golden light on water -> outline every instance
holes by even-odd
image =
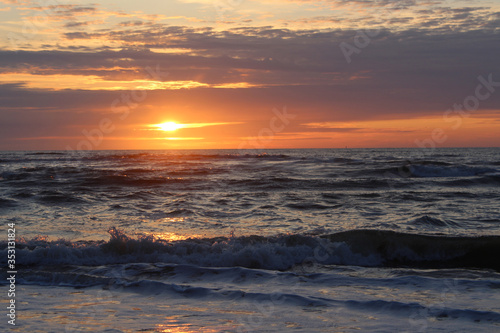
[[[195,238],[200,237],[202,236],[194,234],[186,235],[182,235],[170,232],[143,232],[142,234],[147,236],[151,236],[155,238],[156,239],[162,240],[170,242],[175,241],[185,240],[191,238]],[[164,219],[164,222],[183,222],[185,218],[181,217],[177,217],[179,218],[168,218]]]
[[[228,325],[224,325],[211,327],[194,325],[192,324],[186,323],[180,320],[182,318],[179,316],[175,316],[171,317],[164,318],[165,324],[156,324],[155,332],[174,333],[192,333],[199,332],[214,333],[216,332],[227,331],[230,327],[231,331],[235,331],[236,325],[229,322]],[[206,308],[202,308],[194,309],[192,308],[188,310],[205,313],[208,309]]]
[[[164,324],[166,325],[159,324],[157,328],[155,330],[156,332],[171,333],[191,333],[200,332],[200,327],[194,326],[187,324]],[[212,329],[204,326],[202,332],[220,332],[220,330],[216,328]]]
[[[157,233],[153,234],[154,237],[162,240],[171,241],[176,241],[188,239],[189,237],[168,232],[163,232],[165,233]]]

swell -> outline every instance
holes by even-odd
[[[305,263],[325,265],[349,265],[373,267],[458,268],[492,269],[500,272],[500,236],[464,237],[455,237],[409,234],[386,230],[355,230],[320,236],[294,234],[267,237],[259,236],[204,238],[196,238],[169,242],[151,236],[135,238],[130,237],[112,227],[110,240],[106,242],[72,242],[63,240],[53,241],[39,239],[19,241],[17,245],[16,259],[18,265],[31,268],[43,265],[82,265],[93,266],[129,263],[163,263],[195,265],[205,267],[242,267],[284,271]],[[7,252],[7,242],[0,242],[1,255],[0,264],[6,264]]]
[[[455,268],[459,267],[468,268],[486,268],[500,271],[500,261],[496,258],[500,258],[500,236],[462,237],[437,236],[429,235],[408,234],[385,230],[353,230],[325,236],[331,242],[340,242],[348,244],[352,252],[367,255],[376,254],[383,259],[384,265],[392,266],[436,268]]]
[[[221,160],[242,160],[255,159],[278,160],[288,159],[292,157],[285,154],[276,154],[263,152],[257,153],[248,153],[244,151],[231,153],[232,152],[211,153],[207,152],[206,154],[200,153],[195,153],[184,151],[179,151],[175,153],[167,152],[148,152],[126,153],[108,153],[96,154],[89,156],[82,156],[82,160],[101,161],[128,161],[143,160],[166,161],[198,161]]]
[[[296,287],[289,288],[299,283],[306,286],[316,279],[316,274],[301,276],[291,273],[286,276],[282,274],[270,274],[264,271],[248,270],[235,268],[229,269],[207,269],[192,267],[154,267],[141,265],[121,267],[127,274],[121,276],[121,271],[104,275],[100,266],[93,271],[83,272],[77,268],[69,267],[58,272],[51,271],[48,267],[46,271],[37,271],[25,270],[16,283],[30,285],[82,288],[101,286],[110,293],[120,291],[132,292],[151,297],[179,297],[194,299],[226,300],[231,301],[272,304],[312,308],[317,307],[341,307],[369,313],[392,313],[396,315],[408,317],[414,320],[431,318],[442,319],[448,318],[480,322],[500,323],[500,313],[493,310],[465,309],[444,303],[428,304],[400,300],[368,299],[364,300],[336,297],[331,295],[299,292]],[[336,286],[345,286],[346,280],[334,278],[323,273],[318,275],[325,275],[324,287],[329,288]],[[206,281],[206,272],[214,275],[227,274],[223,284]],[[377,286],[383,285],[392,286],[396,283],[409,284],[399,279],[374,280]],[[172,280],[170,273],[176,269],[186,270],[179,279]],[[349,283],[364,286],[371,283],[364,278]],[[160,277],[152,275],[152,271],[158,268],[165,273]],[[135,275],[136,271],[149,271],[148,277]],[[261,287],[266,283],[273,285],[277,289]],[[477,281],[469,280],[476,286]],[[219,276],[215,277],[219,283]]]
[[[481,176],[498,173],[498,170],[493,168],[462,165],[433,161],[425,161],[421,162],[409,162],[405,164],[392,167],[375,168],[358,171],[355,172],[359,175],[367,175],[380,176],[386,178],[461,178]],[[398,160],[395,164],[400,164]]]

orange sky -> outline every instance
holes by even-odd
[[[212,1],[198,0],[123,2],[120,6],[110,0],[94,4],[83,1],[62,1],[43,7],[39,2],[0,0],[0,31],[5,37],[0,43],[0,150],[72,149],[170,149],[225,148],[260,149],[270,148],[429,147],[500,146],[500,70],[498,66],[500,6],[487,1],[468,2],[462,1],[368,1],[364,2],[280,0],[272,1]],[[177,129],[153,125],[167,122],[180,124]]]

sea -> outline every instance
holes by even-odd
[[[183,150],[127,151],[0,151],[0,263],[2,267],[0,283],[0,330],[4,332],[468,332],[500,332],[500,148],[418,148],[406,149]]]

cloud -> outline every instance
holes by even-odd
[[[139,105],[123,124],[117,121],[117,127],[144,123],[143,117],[159,123],[170,116],[183,116],[187,119],[175,119],[187,123],[232,123],[245,121],[246,128],[234,130],[234,136],[255,136],[272,115],[271,109],[285,105],[298,115],[297,121],[280,134],[342,133],[355,135],[371,130],[365,126],[339,126],[339,122],[366,120],[413,119],[431,115],[438,118],[446,110],[475,92],[479,77],[491,74],[495,82],[500,81],[500,71],[498,67],[500,14],[486,6],[448,7],[442,1],[325,1],[327,5],[337,8],[339,12],[328,15],[317,15],[318,11],[288,20],[288,27],[276,25],[250,25],[253,21],[230,27],[169,25],[143,13],[119,13],[109,22],[112,12],[95,5],[63,5],[35,8],[53,13],[51,20],[64,28],[50,32],[60,37],[55,44],[43,40],[39,48],[10,50],[0,49],[0,139],[19,135],[49,138],[56,132],[62,137],[73,137],[75,124],[92,128],[103,116],[116,117],[111,104],[138,89],[147,90],[147,101]],[[378,26],[383,27],[352,55],[352,62],[348,63],[340,47],[344,43],[355,46],[358,35]],[[491,119],[500,111],[500,101],[496,95],[481,102],[479,113],[489,110]],[[383,16],[372,13],[386,8],[395,14]],[[168,75],[152,77],[150,71],[157,68]],[[368,10],[354,13],[345,10],[353,6]],[[397,133],[397,127],[378,131]],[[299,124],[323,124],[332,122],[330,127]],[[184,16],[173,16],[169,19],[189,19]]]
[[[133,44],[142,43],[141,47],[123,49],[119,51],[50,51],[0,51],[0,69],[5,73],[18,73],[40,75],[92,75],[108,81],[141,80],[145,78],[145,68],[160,66],[163,71],[169,73],[165,81],[191,81],[206,86],[240,84],[246,82],[249,86],[325,85],[339,91],[355,87],[361,91],[380,90],[385,89],[392,99],[394,94],[407,95],[421,93],[424,97],[426,90],[444,90],[443,95],[453,92],[457,97],[472,89],[477,76],[495,72],[498,68],[496,55],[500,53],[497,31],[466,31],[413,29],[397,32],[382,30],[378,36],[371,38],[370,45],[357,54],[353,54],[353,62],[348,64],[340,47],[341,43],[353,44],[357,31],[349,30],[339,31],[273,29],[269,27],[250,27],[219,31],[208,28],[201,29],[173,26],[160,29],[147,29],[101,33],[122,42]],[[87,32],[71,33],[71,38],[88,39],[99,37]],[[187,51],[182,53],[161,53],[149,49],[178,49]]]

